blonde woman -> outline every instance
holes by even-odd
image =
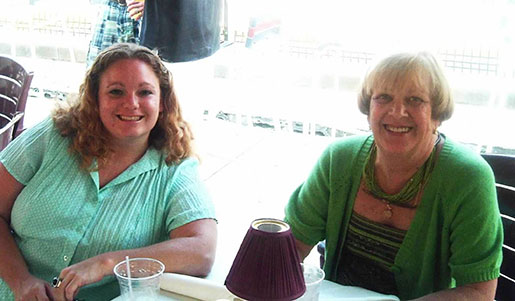
[[[328,279],[346,285],[360,286],[383,293],[397,295],[400,299],[443,300],[493,300],[502,259],[502,227],[496,196],[494,177],[489,165],[478,155],[438,131],[438,127],[453,114],[453,103],[447,82],[439,65],[433,56],[427,53],[404,53],[390,56],[380,61],[366,76],[358,100],[360,111],[366,115],[372,131],[371,136],[356,136],[336,142],[326,150],[308,178],[293,194],[286,209],[286,217],[297,240],[297,247],[303,259],[319,241],[326,240],[325,271]]]

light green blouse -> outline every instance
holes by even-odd
[[[162,152],[150,148],[142,158],[105,186],[100,189],[98,172],[86,172],[80,169],[78,157],[68,151],[70,139],[60,136],[52,121],[48,118],[16,139],[0,153],[0,161],[15,178],[25,186],[15,201],[11,216],[11,224],[16,242],[32,274],[50,282],[63,268],[99,254],[111,251],[137,248],[168,240],[170,231],[192,221],[204,218],[215,218],[214,207],[197,172],[198,161],[189,158],[177,165],[167,166]],[[107,277],[103,281],[81,289],[78,298],[89,300],[110,300],[119,293],[115,277]],[[8,300],[11,293],[6,284],[0,280],[0,300]]]

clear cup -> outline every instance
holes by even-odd
[[[164,264],[156,259],[148,258],[129,258],[130,278],[127,272],[127,259],[117,264],[114,268],[114,274],[116,275],[120,288],[121,296],[121,300],[139,301],[154,300],[158,298],[160,287],[160,280],[165,268]]]
[[[306,289],[305,293],[301,297],[295,300],[312,301],[319,301],[320,288],[322,281],[325,277],[325,274],[323,270],[317,266],[306,264],[301,264],[302,266]]]

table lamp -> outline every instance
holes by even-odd
[[[254,220],[246,234],[225,281],[225,285],[230,292],[243,299],[254,301],[283,301],[295,299],[303,295],[306,289],[304,281],[302,269],[292,233],[288,224],[280,220],[267,218]]]

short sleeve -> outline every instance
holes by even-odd
[[[325,232],[327,220],[328,206],[330,195],[330,178],[329,174],[330,156],[330,152],[328,148],[319,159],[305,182],[298,187],[293,193],[285,209],[285,221],[290,225],[292,232],[297,239],[308,245],[313,246],[317,243],[325,238]]]
[[[461,178],[466,180],[460,187],[461,195],[454,208],[448,212],[456,212],[452,217],[450,242],[451,254],[449,263],[452,275],[458,286],[466,284],[491,280],[499,276],[502,257],[503,230],[496,195],[494,175],[486,162],[479,161],[469,168],[457,172],[462,172],[467,175]]]
[[[26,185],[34,175],[40,167],[43,161],[44,156],[47,149],[47,145],[53,130],[53,122],[50,118],[43,121],[37,125],[25,131],[18,137],[11,142],[0,154],[0,161],[11,175],[19,182]]]
[[[178,166],[173,178],[166,208],[166,228],[169,233],[174,229],[193,221],[207,218],[212,219],[216,218],[214,206],[210,196],[204,183],[200,178],[198,171],[198,161],[194,159],[187,159]]]

